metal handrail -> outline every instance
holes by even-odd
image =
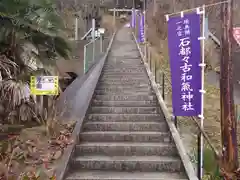
[[[104,41],[107,39],[102,37],[104,36],[99,36],[101,37],[98,37],[93,40],[92,40],[85,45],[84,46],[84,73],[87,73],[90,68],[92,67],[96,60],[96,56],[98,56],[104,53],[106,49],[104,47]],[[92,57],[91,56],[91,60],[90,62],[92,63],[89,68],[88,66],[89,64],[89,59],[88,61],[87,57],[89,54],[88,55],[87,49],[90,47],[88,46],[93,46],[91,47],[90,48],[90,54]],[[99,43],[101,44],[98,44]]]
[[[92,30],[92,28],[90,28],[88,32],[84,33],[86,34],[80,39],[83,40],[89,35]]]
[[[93,43],[94,40],[91,40],[91,41],[84,45],[85,46],[87,46]],[[100,37],[97,37],[96,39],[95,37],[95,41],[99,39],[100,39]]]
[[[203,136],[206,140],[207,142],[210,146],[210,147],[213,151],[216,158],[217,158],[221,157],[221,153],[219,153],[215,147],[206,133],[200,125],[195,117],[191,116],[190,118],[192,119],[197,126],[199,131],[201,132]],[[163,79],[165,77],[169,84],[172,85],[171,80],[165,75],[166,73],[161,69],[163,68],[159,68],[162,72],[164,75]],[[165,87],[163,86],[162,86],[163,88]]]

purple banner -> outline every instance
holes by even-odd
[[[144,14],[140,12],[139,15],[139,34],[138,32],[139,36],[138,42],[140,43],[143,43],[145,39],[144,30]]]
[[[131,22],[131,27],[134,28],[136,23],[136,10],[134,9],[132,9]]]
[[[199,91],[201,88],[201,68],[199,65],[201,62],[201,42],[197,39],[201,36],[200,29],[200,15],[196,13],[190,13],[183,16],[185,17],[170,17],[168,23],[168,41],[170,61],[171,72],[172,88],[172,100],[173,114],[176,116],[197,116],[201,114],[201,94]]]

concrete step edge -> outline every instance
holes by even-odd
[[[109,171],[89,170],[84,171],[82,170],[78,170],[75,172],[73,172],[68,175],[66,179],[67,180],[113,180],[186,180],[188,179],[179,173],[156,172],[133,172]]]

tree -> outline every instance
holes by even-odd
[[[234,172],[237,171],[238,165],[237,137],[237,125],[235,113],[233,94],[233,67],[232,54],[233,36],[232,31],[233,27],[232,16],[233,1],[229,0],[228,4],[223,2],[221,11],[222,25],[223,32],[222,32],[221,55],[221,62],[220,85],[220,89],[221,111],[221,129],[223,148],[222,167],[225,180],[233,179]]]
[[[44,74],[48,72],[44,69],[45,65],[54,64],[57,58],[60,56],[68,60],[71,49],[67,42],[62,19],[58,14],[53,0],[40,0],[42,1],[34,0],[1,0],[0,3],[0,66],[1,77],[2,81],[0,81],[0,98],[1,96],[0,104],[4,105],[6,113],[5,120],[12,114],[19,117],[22,117],[18,114],[21,113],[21,107],[28,107],[29,112],[35,117],[33,109],[34,102],[29,92],[29,76],[35,74]],[[18,113],[16,113],[15,109],[18,109]]]

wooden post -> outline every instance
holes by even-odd
[[[222,28],[223,30],[221,40],[222,41],[221,48],[221,62],[220,85],[220,89],[221,111],[221,130],[223,151],[222,164],[222,169],[225,180],[232,180],[233,174],[238,168],[238,160],[237,137],[237,125],[235,113],[233,94],[233,69],[232,52],[233,36],[232,32],[233,26],[232,18],[233,12],[232,13],[233,7],[233,0],[229,0],[228,3],[222,3],[221,8]]]
[[[147,39],[146,28],[146,24],[147,20],[146,22],[147,14],[147,10],[146,12],[147,8],[147,4],[146,0],[144,0],[144,9],[143,13],[144,19],[144,55],[146,60],[147,56]]]
[[[44,118],[48,118],[49,104],[49,96],[44,95],[43,98],[43,118]],[[45,120],[47,119],[43,119]]]

